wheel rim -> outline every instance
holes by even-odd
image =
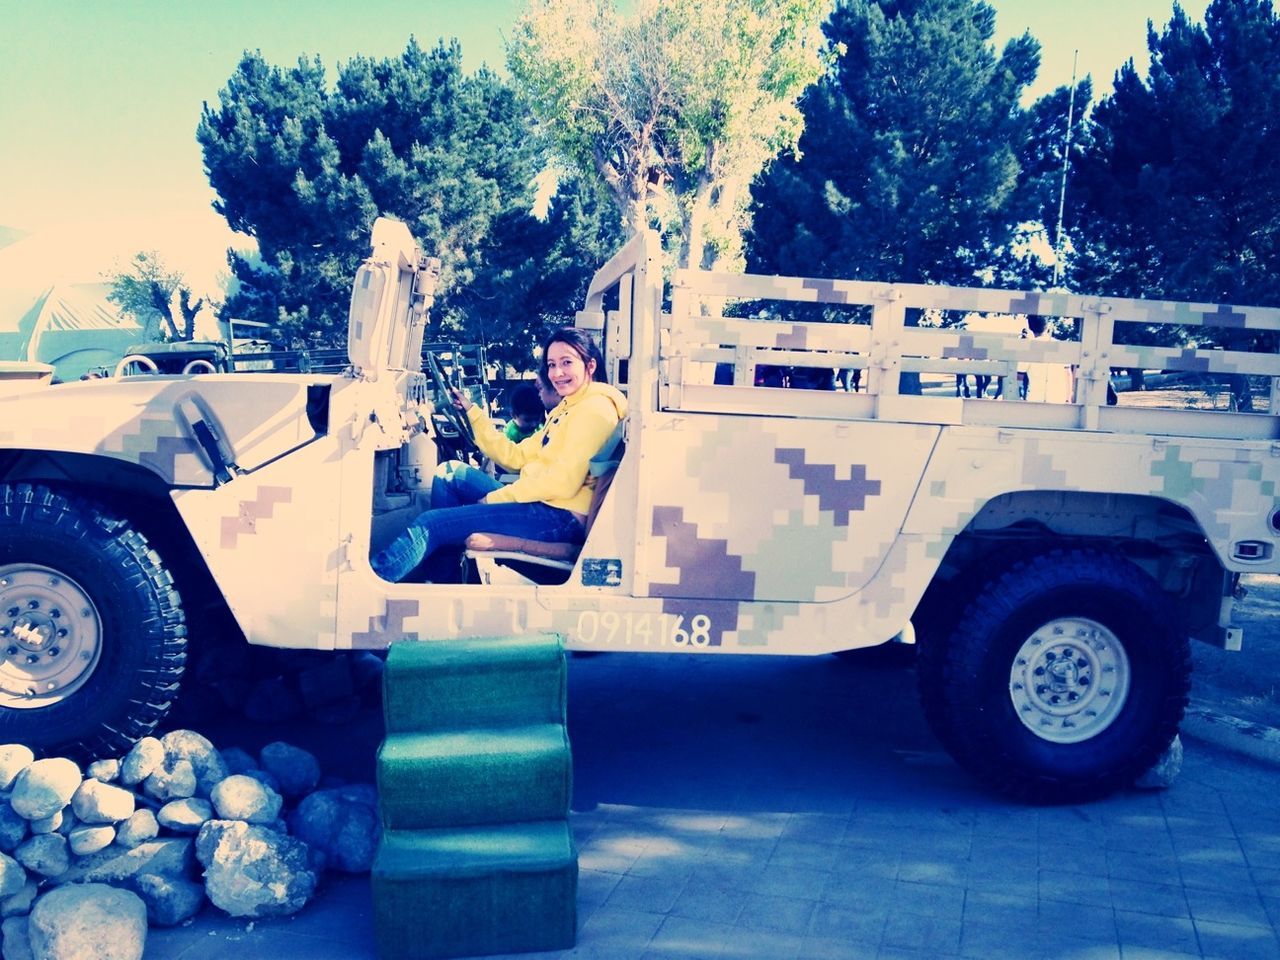
[[[79,584],[55,569],[33,564],[0,565],[0,706],[19,709],[41,708],[56,704],[77,691],[90,678],[101,656],[102,622],[93,600]]]
[[[1128,697],[1132,671],[1123,645],[1112,631],[1098,622],[1083,618],[1059,618],[1044,624],[1025,640],[1014,657],[1010,673],[1009,691],[1016,713],[1027,729],[1043,740],[1059,744],[1078,743],[1098,735],[1115,721]]]

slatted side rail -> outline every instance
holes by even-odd
[[[867,416],[922,422],[986,423],[1251,438],[1280,438],[1273,415],[1280,414],[1280,355],[1243,350],[1113,343],[1117,322],[1250,331],[1280,331],[1279,309],[958,287],[677,271],[660,341],[664,405],[674,409],[828,417]],[[1194,410],[1138,410],[1107,407],[1107,389],[1113,368],[1155,369],[1222,377],[1237,374],[1272,378],[1267,415]],[[1005,401],[1018,398],[1011,385],[1021,364],[1059,364],[1073,368],[1077,386],[1074,404],[994,404],[948,397],[899,396],[900,373],[977,374],[1006,377]],[[800,396],[748,396],[736,388],[754,385],[756,368],[762,364],[867,370],[862,382],[873,403],[815,396],[821,391],[786,391]],[[971,331],[958,327],[906,326],[909,310],[928,318],[942,314],[1058,317],[1078,321],[1079,339],[1070,341]],[[790,302],[869,308],[871,323],[830,323],[724,317],[721,313],[729,300]],[[717,385],[712,374],[717,364],[734,364],[733,388]]]

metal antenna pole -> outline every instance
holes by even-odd
[[[1061,278],[1063,237],[1062,232],[1065,204],[1065,195],[1068,172],[1070,146],[1071,146],[1078,57],[1078,48],[1073,54],[1073,68],[1069,100],[1069,107],[1064,142],[1059,204],[1054,246],[1055,259],[1052,286],[1056,288]]]

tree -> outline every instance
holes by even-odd
[[[1236,303],[1280,303],[1280,92],[1280,77],[1273,68],[1280,59],[1280,24],[1269,0],[1212,0],[1200,27],[1175,3],[1170,21],[1159,33],[1148,23],[1149,73],[1144,81],[1130,61],[1119,70],[1112,95],[1102,100],[1093,114],[1091,143],[1076,166],[1074,235],[1081,254],[1074,282],[1083,289],[1115,295]],[[1275,349],[1272,340],[1254,331],[1196,329],[1196,340],[1235,349]],[[1245,377],[1232,381],[1236,402],[1246,410],[1251,404]],[[1186,332],[1164,327],[1157,334],[1166,342],[1185,342]],[[1152,340],[1153,330],[1130,332],[1121,327],[1120,335]]]
[[[228,315],[270,323],[296,345],[342,343],[354,271],[366,253],[370,225],[379,214],[403,219],[428,253],[442,258],[443,270],[428,338],[494,342],[514,357],[530,355],[528,313],[499,312],[473,289],[498,284],[491,273],[515,262],[538,262],[544,251],[526,244],[550,242],[533,222],[534,179],[543,162],[528,134],[527,108],[510,86],[487,69],[465,76],[457,43],[424,50],[412,39],[401,57],[377,60],[359,56],[341,66],[331,91],[319,59],[302,59],[290,70],[271,66],[257,53],[244,55],[213,108],[206,103],[197,133],[218,210],[233,228],[257,238],[258,260],[228,254],[238,288],[227,304]],[[513,308],[517,301],[540,316],[567,309],[567,303],[531,303],[529,291],[502,301]]]
[[[822,55],[818,19],[830,0],[637,0],[625,14],[613,0],[534,0],[515,26],[508,53],[511,72],[527,93],[536,117],[566,166],[581,173],[594,172],[608,189],[630,234],[656,220],[671,222],[679,265],[709,266],[738,256],[750,181],[779,150],[794,145],[802,126],[797,97],[821,73]]]
[[[147,339],[169,341],[190,341],[195,335],[195,318],[205,303],[204,298],[195,298],[180,272],[168,269],[156,251],[138,252],[130,261],[127,269],[119,269],[106,276],[111,289],[106,299],[120,307],[122,313],[135,319],[142,325]]]
[[[1009,243],[1018,218],[1012,207],[1020,177],[1019,157],[1029,122],[1018,101],[1038,68],[1038,43],[1028,34],[1008,42],[999,57],[993,51],[994,13],[988,4],[971,0],[841,0],[823,28],[837,55],[832,71],[803,98],[805,131],[794,154],[774,162],[755,189],[754,224],[747,251],[750,269],[791,274],[911,281],[972,283],[992,250]]]
[[[1075,232],[1084,255],[1079,279],[1093,289],[1114,294],[1241,302],[1280,302],[1280,106],[1280,76],[1273,67],[1280,59],[1280,24],[1269,0],[1212,0],[1203,26],[1193,23],[1176,3],[1170,21],[1159,33],[1148,23],[1149,72],[1143,81],[1131,61],[1119,70],[1113,93],[1100,102],[1092,118],[1092,142],[1076,173],[1077,198]]]

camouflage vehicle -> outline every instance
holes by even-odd
[[[1189,690],[1189,638],[1239,649],[1231,615],[1240,573],[1280,571],[1280,444],[1274,388],[1265,414],[1107,405],[1110,369],[1128,367],[1280,378],[1280,358],[1263,352],[1117,344],[1116,325],[1277,331],[1280,310],[957,288],[682,271],[664,286],[656,236],[639,235],[598,271],[575,323],[600,335],[610,380],[630,397],[623,449],[610,483],[598,483],[593,521],[582,549],[472,538],[470,583],[384,583],[368,561],[415,509],[436,465],[435,432],[464,445],[468,425],[439,400],[451,375],[437,363],[421,373],[422,336],[436,275],[403,225],[380,219],[352,297],[345,372],[145,374],[0,393],[0,738],[90,753],[116,749],[153,728],[176,695],[189,643],[200,644],[202,621],[183,614],[205,596],[225,605],[249,643],[312,650],[380,649],[395,641],[559,631],[570,649],[697,654],[822,655],[916,637],[923,709],[942,743],[960,763],[1004,793],[1037,802],[1094,798],[1134,780],[1158,758],[1176,734]],[[1017,376],[1019,368],[1074,368],[1075,400],[1042,403],[905,393],[905,374]],[[1050,316],[1075,322],[1078,340],[1029,339],[912,323],[945,312]],[[772,388],[756,385],[760,366],[859,371],[864,392]],[[800,309],[848,314],[849,323],[775,319]]]

